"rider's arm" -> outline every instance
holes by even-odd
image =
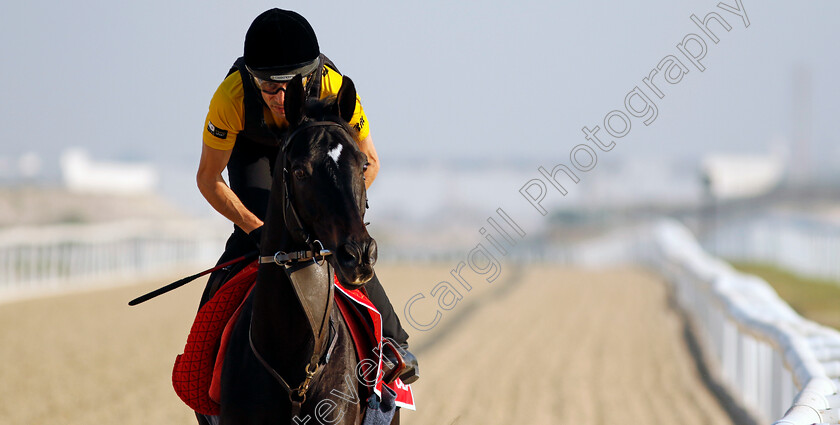
[[[380,167],[379,159],[374,145],[370,135],[369,124],[357,93],[356,105],[353,116],[349,123],[351,127],[355,128],[358,132],[356,138],[360,151],[367,155],[369,165],[365,174],[365,180],[366,190],[370,187],[377,175]],[[343,83],[343,76],[328,66],[324,67],[325,72],[321,80],[321,99],[332,95],[336,95]]]
[[[203,147],[196,179],[199,190],[213,208],[247,233],[264,224],[261,220],[246,208],[236,194],[231,190],[222,177],[222,172],[225,168],[233,150],[219,150],[202,143]]]
[[[379,160],[374,144],[370,135],[368,134],[365,138],[358,143],[359,149],[367,155],[368,163],[368,167],[365,173],[365,184],[367,190],[370,187],[377,175],[380,167]]]

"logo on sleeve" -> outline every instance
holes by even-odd
[[[361,115],[360,118],[359,123],[357,123],[354,127],[357,131],[361,132],[363,127],[365,127],[365,122],[364,115]]]
[[[228,131],[227,130],[223,130],[216,127],[210,122],[208,120],[208,125],[207,129],[211,134],[220,139],[226,139]]]

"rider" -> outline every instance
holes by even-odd
[[[207,201],[220,213],[234,223],[234,230],[227,243],[219,264],[254,251],[259,243],[271,186],[272,169],[279,150],[279,141],[288,128],[283,106],[286,82],[299,73],[303,76],[307,98],[321,99],[337,94],[343,78],[334,64],[321,53],[315,33],[307,20],[297,13],[276,8],[264,12],[255,19],[246,33],[243,57],[237,59],[212,98],[204,127],[202,151],[197,176],[198,188]],[[393,339],[406,350],[407,336],[376,275],[365,285],[369,297],[382,315],[383,335]],[[367,156],[369,165],[365,173],[365,186],[369,187],[377,175],[379,162],[362,106],[357,98],[354,115],[350,123],[358,132],[357,145]],[[201,300],[202,306],[231,274],[231,270],[221,270],[211,275]],[[404,357],[408,366],[401,376],[404,382],[411,383],[419,377],[416,358],[406,351]],[[223,180],[222,171],[227,167],[230,186]]]

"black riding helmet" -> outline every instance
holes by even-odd
[[[262,13],[253,21],[246,34],[244,46],[244,58],[247,69],[254,77],[264,81],[286,82],[298,74],[307,76],[317,68],[320,51],[317,39],[313,29],[306,19],[296,12],[274,8]]]

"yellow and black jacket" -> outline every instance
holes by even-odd
[[[227,77],[218,88],[211,101],[204,128],[203,140],[206,145],[219,150],[229,150],[241,141],[258,143],[275,147],[279,142],[278,134],[287,127],[286,121],[276,122],[244,67],[244,58],[239,58],[229,72]],[[307,83],[307,97],[321,99],[336,95],[344,78],[329,59],[320,55],[321,67]],[[360,102],[357,96],[357,103],[353,118],[350,123],[358,132],[358,141],[364,140],[369,133],[368,122]]]

